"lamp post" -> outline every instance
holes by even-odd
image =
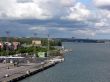
[[[37,33],[33,33],[34,37],[34,39],[37,35]]]
[[[3,46],[2,40],[0,36],[0,52],[2,50]],[[2,55],[1,53],[0,56]]]
[[[10,31],[6,31],[7,38],[7,42],[9,42],[9,37]]]
[[[6,50],[7,56],[9,53],[9,46],[8,41],[9,43],[9,37],[10,31],[6,31],[7,39]]]
[[[47,33],[48,37],[48,49],[47,54],[49,57],[50,51],[50,35],[48,34]]]
[[[36,57],[36,46],[34,41],[33,45],[34,47],[33,54],[34,52],[33,57]],[[34,39],[35,37],[36,39],[37,33],[32,34],[34,35]]]

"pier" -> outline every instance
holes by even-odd
[[[0,63],[0,82],[15,82],[26,78],[27,77],[31,76],[32,75],[40,72],[44,70],[49,68],[50,67],[54,66],[58,63],[64,60],[65,59],[61,59],[60,61],[59,57],[55,57],[57,58],[53,58],[56,60],[54,62],[49,60],[46,60],[42,62],[38,63],[31,63],[27,64],[29,63],[25,64],[22,64],[17,67],[14,67],[13,64],[8,63],[6,64]]]

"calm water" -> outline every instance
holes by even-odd
[[[65,57],[65,62],[59,64],[54,67],[51,68],[44,71],[40,73],[30,77],[24,80],[20,81],[21,82],[110,82],[110,44],[106,45],[108,44],[97,44],[89,43],[91,44],[83,43],[64,43],[64,44],[66,48],[70,48],[74,50],[73,51],[69,53]]]

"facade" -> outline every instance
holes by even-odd
[[[41,40],[33,40],[32,43],[33,45],[40,46],[42,45]]]
[[[4,49],[7,50],[13,50],[12,45],[12,43],[8,42],[4,42]]]
[[[3,47],[3,43],[1,41],[0,43],[0,49],[4,48]]]
[[[9,42],[6,42],[4,43],[8,46],[9,46],[13,45]]]
[[[20,47],[20,42],[11,42],[13,43],[8,42],[4,42],[4,46],[3,44],[5,50],[14,50],[18,49],[19,45]]]
[[[38,52],[38,56],[39,58],[43,58],[47,57],[47,53],[45,52]]]
[[[12,42],[13,46],[14,51],[15,50],[18,49],[18,48],[20,44],[20,42]]]

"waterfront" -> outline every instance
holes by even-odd
[[[66,48],[70,48],[74,50],[73,51],[68,53],[67,52],[65,56],[65,60],[64,62],[57,65],[56,66],[46,70],[37,74],[27,78],[19,82],[110,82],[110,44],[99,44],[95,43],[97,44],[91,43],[64,43],[64,45]]]
[[[27,63],[19,64],[19,65],[15,67],[14,65],[10,63],[6,63],[4,64],[5,63],[0,63],[0,82],[15,82],[30,76],[36,74],[49,68],[55,66],[55,65],[64,61],[64,60],[65,59],[60,56],[56,56],[58,57],[54,57],[43,61],[38,63]]]

